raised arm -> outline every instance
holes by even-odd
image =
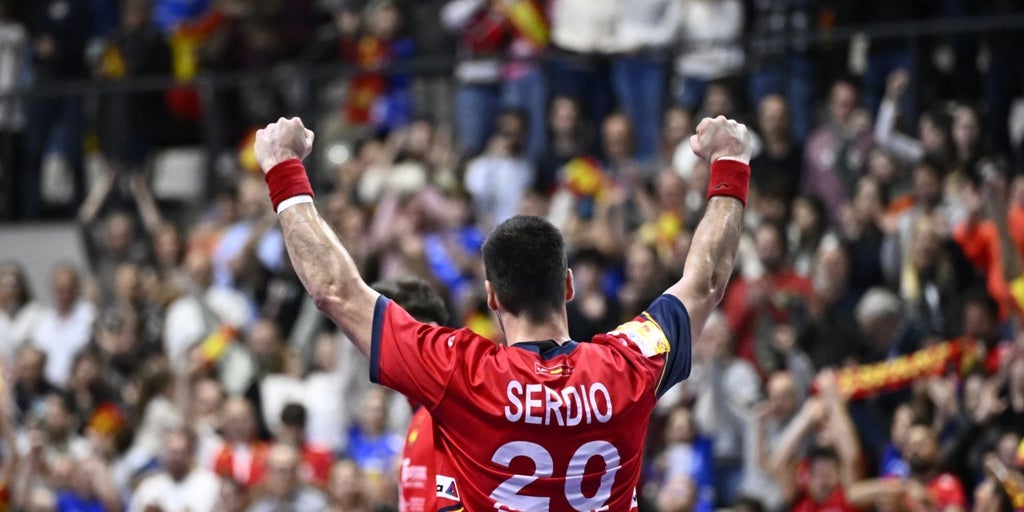
[[[714,119],[706,118],[698,125],[696,134],[689,141],[696,155],[711,163],[708,204],[703,217],[695,231],[682,278],[665,292],[679,298],[689,313],[692,339],[698,338],[708,317],[721,300],[733,270],[734,261],[742,229],[742,218],[749,182],[750,138],[746,126],[720,116]]]
[[[266,175],[272,201],[278,213],[286,246],[294,269],[318,308],[334,321],[364,355],[369,355],[375,304],[378,296],[362,279],[353,260],[327,222],[323,220],[312,201],[312,191],[301,162],[311,151],[314,133],[304,128],[299,118],[286,119],[282,118],[257,132],[254,150],[258,162]]]

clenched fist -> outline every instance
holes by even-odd
[[[293,158],[304,159],[311,151],[314,135],[312,131],[305,128],[299,118],[295,117],[290,119],[281,118],[276,122],[268,124],[266,128],[257,131],[254,146],[255,157],[263,172],[267,172],[280,162]]]
[[[696,134],[690,137],[691,148],[697,156],[709,163],[724,157],[734,159],[749,164],[751,156],[751,148],[750,137],[746,126],[722,116],[715,118],[704,118],[696,128]]]

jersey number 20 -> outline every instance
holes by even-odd
[[[583,512],[603,509],[610,498],[615,475],[619,468],[620,458],[615,446],[605,441],[591,441],[580,446],[573,455],[564,474],[566,499],[575,510]],[[519,495],[519,491],[539,478],[550,478],[554,476],[554,464],[550,453],[541,445],[526,441],[515,441],[504,444],[496,450],[491,460],[495,463],[507,468],[516,457],[528,457],[535,463],[534,475],[513,475],[500,484],[490,495],[497,507],[504,506],[524,512],[545,511],[550,509],[548,497]],[[599,488],[593,496],[588,497],[583,494],[582,483],[586,465],[594,457],[601,457],[605,463],[606,471],[601,477]]]

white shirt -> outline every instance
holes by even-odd
[[[44,310],[40,304],[32,302],[21,307],[15,315],[11,316],[5,310],[0,310],[0,357],[10,365],[14,362],[16,350],[29,341]]]
[[[87,301],[80,300],[73,307],[71,313],[62,318],[54,308],[48,308],[42,313],[32,337],[32,344],[47,354],[47,365],[45,369],[45,377],[54,385],[64,388],[69,376],[74,357],[90,340],[94,321],[96,317],[95,307]]]
[[[527,160],[521,158],[487,155],[483,155],[469,162],[465,178],[465,187],[472,196],[477,217],[486,223],[495,226],[518,213],[522,199],[533,180],[533,171]]]
[[[552,29],[551,34],[553,42],[559,47],[579,53],[605,53],[616,50],[616,36],[615,32],[618,22],[619,9],[617,0],[555,0],[550,8]]]
[[[682,48],[677,59],[677,72],[682,76],[710,80],[732,75],[738,72],[744,63],[744,51],[738,40],[743,34],[744,8],[741,0],[687,0],[683,3]]]
[[[154,505],[158,506],[165,512],[212,512],[217,501],[220,483],[218,477],[211,471],[199,468],[195,468],[180,482],[173,481],[169,474],[163,472],[150,476],[143,480],[133,495],[127,512],[142,512],[147,506]]]

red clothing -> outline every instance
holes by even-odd
[[[299,469],[301,478],[305,481],[319,486],[323,486],[327,485],[333,460],[333,454],[327,449],[322,447],[306,444],[302,449],[302,462]]]
[[[1008,214],[1008,229],[1016,247],[1020,254],[1024,255],[1024,206],[1014,204],[1010,208]]]
[[[942,473],[930,481],[926,487],[936,509],[940,510],[949,507],[958,507],[962,509],[966,509],[966,500],[964,490],[962,484],[956,477],[949,473]]]
[[[755,332],[766,332],[765,328],[789,322],[795,301],[808,302],[813,296],[813,286],[809,279],[799,276],[789,268],[766,276],[757,281],[736,278],[728,287],[722,304],[722,309],[729,321],[737,340],[736,355],[749,361],[762,371],[755,355]],[[760,305],[752,304],[750,300],[751,287],[764,285],[769,295]]]
[[[974,222],[959,225],[953,231],[953,238],[961,249],[968,260],[986,276],[986,287],[988,294],[996,300],[1000,307],[1000,317],[1006,320],[1011,310],[1012,299],[1009,288],[1004,276],[1001,258],[1001,246],[997,226],[991,221],[985,221],[980,223]]]
[[[399,482],[399,511],[404,512],[419,512],[458,509],[459,502],[454,492],[454,486],[444,478],[438,480],[437,473],[450,474],[452,464],[445,462],[445,456],[435,444],[434,425],[429,412],[423,407],[410,403],[415,411],[411,419],[403,451],[403,456]],[[634,490],[631,511],[639,510]]]
[[[456,500],[467,510],[590,510],[627,511],[633,508],[634,489],[639,479],[644,435],[658,395],[690,374],[690,329],[688,316],[679,299],[662,295],[640,316],[610,333],[597,335],[588,343],[567,342],[561,346],[549,341],[500,346],[465,329],[457,330],[418,323],[399,306],[382,296],[375,307],[371,353],[371,380],[394,389],[425,406],[434,421],[435,446],[443,459],[435,476],[435,493]]]
[[[403,451],[402,464],[399,476],[399,510],[403,512],[433,512],[449,506],[458,504],[457,496],[445,489],[438,489],[438,485],[445,486],[437,479],[438,468],[442,463],[443,456],[435,447],[434,425],[428,410],[422,407],[414,407],[415,411],[410,422]]]
[[[859,510],[848,502],[843,488],[839,485],[825,501],[820,503],[816,502],[805,492],[801,494],[792,508],[792,512],[855,512]]]
[[[268,445],[261,442],[254,442],[247,444],[233,445],[225,443],[215,450],[211,469],[219,476],[236,480],[245,488],[262,482],[265,476]]]

